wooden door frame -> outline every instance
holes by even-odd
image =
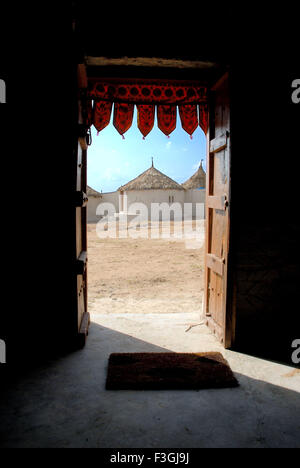
[[[233,285],[231,280],[232,276],[231,261],[231,241],[228,247],[228,254],[227,263],[224,267],[224,274],[226,283],[225,290],[226,292],[223,297],[223,302],[226,315],[225,322],[225,329],[219,331],[219,335],[223,335],[225,338],[222,343],[226,348],[231,346],[234,340],[235,322],[235,312],[232,289]],[[207,134],[207,152],[206,156],[207,160],[206,189],[206,221],[208,224],[210,219],[207,199],[208,195],[209,181],[211,176],[210,169],[210,159],[209,144],[212,125],[211,124],[211,112],[209,112],[209,128]],[[85,66],[80,65],[79,68],[79,87],[87,87],[87,82],[86,71]],[[211,107],[212,103],[213,92],[216,87],[220,85],[225,78],[230,74],[227,72],[210,88],[209,97],[209,108]],[[204,314],[206,313],[207,307],[207,260],[205,255],[205,285],[204,308]],[[210,251],[208,244],[209,240],[207,233],[207,227],[206,229],[205,244],[206,248],[206,252]],[[230,196],[231,180],[229,180],[229,205],[228,209],[230,214],[230,208],[231,198]],[[231,138],[229,140],[230,149],[229,147],[230,154],[229,159],[231,166]],[[231,224],[229,221],[229,237],[231,240]],[[229,131],[231,137],[231,129]],[[82,78],[82,72],[84,76]],[[230,120],[230,126],[231,124],[231,118]],[[205,318],[209,320],[208,317]]]
[[[208,259],[207,252],[211,252],[210,237],[208,234],[212,226],[212,217],[211,212],[212,204],[215,204],[214,208],[218,208],[219,200],[213,197],[209,200],[210,195],[209,191],[211,186],[211,182],[214,176],[211,169],[211,161],[213,157],[210,150],[211,138],[211,132],[214,131],[212,108],[214,111],[214,91],[221,86],[223,82],[227,79],[229,84],[228,91],[230,97],[230,75],[228,71],[210,88],[209,97],[209,126],[206,138],[206,202],[205,206],[206,220],[205,247],[205,254],[204,263],[205,271],[204,302],[203,313],[207,325],[211,325],[211,327],[222,344],[225,348],[229,348],[233,346],[235,338],[236,315],[235,298],[235,291],[233,278],[232,257],[232,236],[231,183],[231,167],[232,163],[231,142],[232,133],[231,128],[231,118],[229,118],[229,136],[228,140],[229,160],[229,164],[228,199],[221,202],[226,203],[228,212],[228,227],[227,250],[227,260],[225,264],[219,265],[222,270],[225,283],[224,288],[225,293],[223,296],[223,308],[225,312],[225,319],[224,330],[215,323],[210,323],[210,317],[208,313]],[[229,100],[229,117],[231,113],[231,103]]]
[[[77,65],[77,94],[76,98],[77,104],[77,109],[76,142],[74,139],[74,190],[73,194],[74,224],[75,235],[74,244],[73,257],[75,266],[74,271],[74,280],[76,295],[76,319],[74,316],[74,327],[76,327],[76,338],[75,343],[76,347],[83,347],[87,336],[90,322],[90,315],[88,311],[87,270],[87,264],[88,260],[87,251],[87,205],[88,199],[86,195],[87,183],[87,148],[88,150],[86,131],[86,125],[84,119],[86,113],[85,102],[83,96],[88,84],[85,65],[82,62]]]

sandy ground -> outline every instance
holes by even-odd
[[[118,232],[129,237],[121,238],[98,238],[95,224],[88,224],[88,282],[89,312],[94,313],[180,313],[184,312],[201,314],[202,310],[203,284],[204,222],[202,219],[197,226],[197,236],[188,229],[184,234],[181,222],[171,222],[170,237],[154,239],[150,237],[151,233],[149,224],[140,227],[140,232],[144,233],[149,238],[132,238],[130,229],[126,232],[121,226]],[[166,226],[161,224],[159,228],[165,230]],[[192,229],[196,229],[194,222]]]

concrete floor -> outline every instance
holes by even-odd
[[[134,448],[251,447],[300,447],[300,372],[292,368],[223,349],[204,325],[198,325],[186,331],[189,325],[199,323],[198,315],[188,314],[128,314],[120,315],[94,314],[86,347],[65,357],[56,360],[27,373],[25,378],[6,390],[0,406],[1,421],[0,434],[0,447],[65,447]],[[105,391],[105,384],[107,360],[110,352],[169,351],[196,352],[215,350],[221,351],[229,362],[240,383],[239,388],[195,391]]]

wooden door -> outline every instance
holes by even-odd
[[[88,333],[89,315],[87,308],[87,217],[87,205],[88,199],[86,194],[87,190],[87,149],[86,128],[84,120],[84,115],[86,110],[84,107],[84,102],[79,94],[78,107],[78,142],[76,168],[76,189],[75,194],[76,226],[76,264],[77,286],[77,326],[79,338],[79,346],[84,345],[86,337]],[[78,86],[79,90],[85,89],[87,85],[87,81],[85,75],[85,68],[79,64],[78,71]]]
[[[206,242],[205,265],[205,297],[204,308],[206,319],[206,323],[222,344],[226,347],[232,346],[234,327],[232,320],[232,312],[229,308],[228,293],[228,266],[230,215],[230,112],[228,74],[225,74],[211,90],[210,103],[210,123],[207,141],[207,179],[206,202]]]

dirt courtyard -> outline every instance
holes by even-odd
[[[180,313],[184,312],[201,314],[204,282],[204,268],[203,264],[204,246],[204,220],[197,223],[197,234],[183,231],[181,222],[175,221],[171,223],[170,234],[168,238],[151,239],[150,232],[151,225],[147,224],[139,228],[148,238],[132,238],[129,230],[124,238],[99,238],[96,231],[96,224],[88,224],[88,292],[89,312],[94,313]],[[160,230],[164,228],[160,222]]]

